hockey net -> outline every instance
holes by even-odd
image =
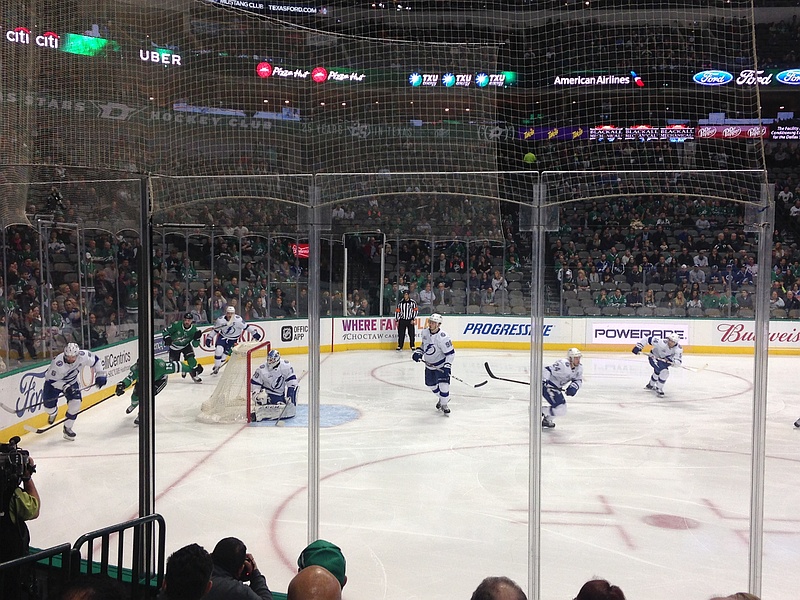
[[[202,405],[197,420],[204,423],[237,423],[250,421],[250,382],[252,373],[265,361],[271,348],[270,341],[241,343],[235,346],[229,359],[222,369],[216,386],[212,394]]]

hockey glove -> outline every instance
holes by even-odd
[[[95,384],[97,388],[101,388],[105,386],[107,382],[107,377],[105,376],[97,376],[95,380]]]
[[[164,345],[169,346],[171,346],[173,341],[171,337],[172,336],[166,335],[164,336],[163,337],[163,341]]]
[[[579,387],[577,383],[573,382],[569,384],[570,385],[566,388],[565,392],[567,396],[574,396],[577,394]]]
[[[258,332],[257,331],[252,333],[253,338],[257,341],[259,341],[262,339],[262,335]]]
[[[449,365],[445,364],[441,369],[442,374],[445,376],[449,379],[451,375],[451,365]]]
[[[642,344],[638,344],[632,349],[632,353],[637,355],[642,352],[643,346]]]
[[[287,390],[287,395],[288,399],[292,404],[296,405],[296,401],[297,387],[289,387]]]
[[[125,391],[125,387],[123,382],[119,382],[116,386],[115,391],[115,395],[119,396],[123,395]]]
[[[413,352],[412,357],[412,359],[416,362],[418,362],[422,361],[423,355],[424,355],[422,350],[421,349],[417,349]]]
[[[202,336],[202,332],[198,329],[195,333],[193,337],[194,340],[199,340]]]

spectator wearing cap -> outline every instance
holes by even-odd
[[[228,537],[219,541],[211,555],[213,561],[212,582],[211,590],[204,596],[204,600],[272,600],[273,596],[267,584],[266,579],[259,570],[252,554],[248,553],[245,544],[236,537]]]
[[[346,561],[340,548],[331,542],[322,539],[318,539],[307,546],[300,554],[297,562],[299,571],[311,566],[318,566],[322,567],[331,573],[339,583],[342,589],[347,583],[346,568]]]

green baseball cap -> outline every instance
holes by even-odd
[[[336,577],[342,587],[346,584],[346,562],[344,557],[340,548],[332,543],[325,540],[320,539],[307,546],[301,553],[297,562],[299,570],[314,565],[323,567]]]

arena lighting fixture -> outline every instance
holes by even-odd
[[[445,108],[444,110],[445,112],[449,112],[450,110],[450,108]]]
[[[290,104],[290,101],[289,100],[285,100],[284,103],[286,104]]]
[[[325,106],[326,104],[325,102],[321,102],[320,105],[321,106]]]
[[[346,102],[342,102],[341,104],[342,106],[346,106],[347,104]]]

